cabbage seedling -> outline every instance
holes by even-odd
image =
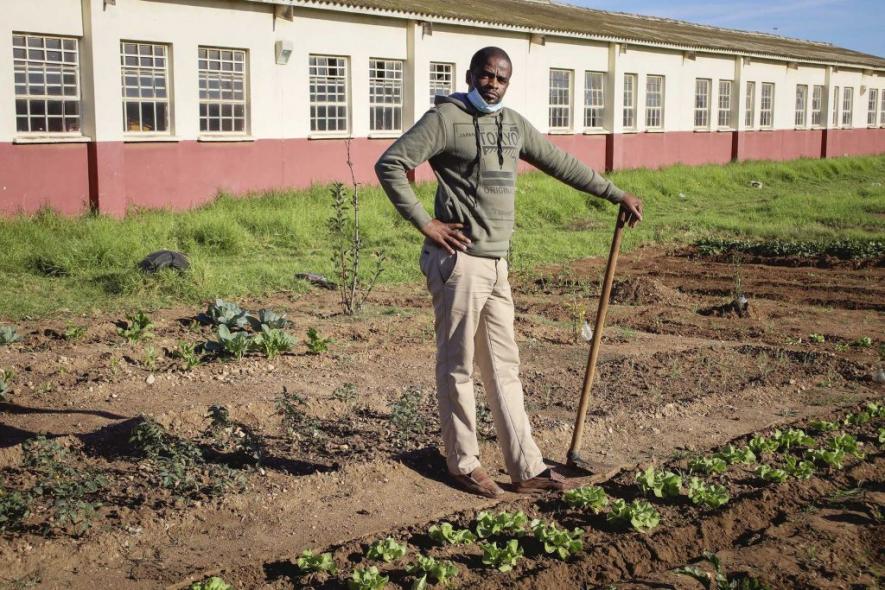
[[[377,567],[372,566],[368,568],[359,568],[354,570],[351,577],[347,582],[347,586],[348,590],[379,590],[385,587],[389,581],[389,577],[381,575]]]
[[[302,573],[326,572],[332,574],[336,573],[337,567],[332,557],[331,553],[323,553],[319,554],[309,549],[305,549],[296,561],[296,565]]]
[[[611,508],[607,518],[610,522],[614,522],[624,524],[629,524],[636,530],[641,533],[646,533],[652,530],[658,526],[660,522],[660,516],[656,509],[648,502],[644,500],[637,499],[628,505],[623,499],[617,499],[611,502]]]
[[[869,411],[859,411],[861,412],[847,414],[843,422],[847,426],[861,426],[870,422],[873,417]]]
[[[254,331],[257,332],[262,331],[265,326],[271,329],[283,329],[290,326],[292,322],[286,319],[286,314],[279,314],[268,309],[261,309],[257,315],[247,314],[246,318]]]
[[[783,470],[779,469],[763,464],[758,467],[756,471],[757,476],[764,481],[778,483],[782,483],[787,480],[788,474]]]
[[[729,501],[730,497],[725,487],[718,484],[707,484],[696,477],[692,477],[689,483],[688,490],[688,496],[691,502],[696,505],[701,505],[710,508],[717,508],[723,505]]]
[[[771,438],[778,443],[778,449],[786,451],[795,446],[801,446],[808,447],[814,445],[814,439],[806,434],[802,429],[789,429],[786,433],[776,429]]]
[[[682,477],[679,475],[670,471],[656,471],[653,466],[649,466],[646,470],[638,472],[635,477],[636,482],[644,494],[653,493],[656,498],[670,498],[680,495],[682,484]]]
[[[231,333],[227,325],[221,324],[218,328],[218,335],[219,341],[217,346],[212,348],[221,348],[221,350],[239,360],[248,352],[252,345],[252,338],[245,332],[239,331]]]
[[[846,454],[852,455],[862,460],[865,456],[860,447],[864,444],[857,441],[855,437],[849,434],[842,434],[832,437],[827,443],[828,450],[844,452]]]
[[[318,332],[314,327],[310,327],[307,331],[307,339],[304,341],[309,353],[312,354],[317,355],[327,351],[329,344],[333,343],[333,339],[320,337]]]
[[[806,457],[810,460],[816,463],[821,463],[836,469],[842,469],[845,456],[844,451],[839,450],[817,449],[813,449],[806,452]]]
[[[590,509],[594,514],[598,514],[608,506],[609,499],[602,487],[591,485],[566,491],[563,496],[566,503],[572,506],[584,509]]]
[[[814,473],[814,466],[812,462],[802,460],[790,455],[785,458],[785,464],[784,471],[789,475],[797,478],[803,480],[809,479]]]
[[[392,537],[388,537],[383,540],[377,541],[370,546],[365,556],[370,559],[381,560],[387,563],[392,562],[405,556],[407,552],[407,546],[396,542]]]
[[[738,448],[733,445],[729,444],[722,450],[716,453],[715,457],[721,458],[723,460],[729,465],[738,464],[751,464],[756,462],[756,456],[749,447],[742,447]]]
[[[226,302],[222,299],[216,299],[213,303],[209,304],[206,314],[198,318],[209,323],[219,326],[224,325],[233,330],[242,329],[249,323],[247,315],[236,303]]]
[[[815,333],[813,333],[808,336],[810,342],[817,343],[824,343],[825,339],[824,335]]]
[[[727,466],[725,461],[719,457],[704,457],[700,458],[696,458],[689,463],[689,468],[691,472],[695,472],[707,474],[720,474],[725,472]]]
[[[476,540],[476,536],[470,530],[466,529],[455,530],[451,523],[445,522],[438,525],[432,525],[429,529],[429,535],[432,540],[442,545],[449,544],[455,545],[472,543]]]
[[[838,429],[838,425],[834,422],[823,420],[813,420],[810,424],[810,428],[815,431],[821,433],[833,431]]]
[[[189,590],[233,590],[232,586],[228,584],[220,577],[211,577],[201,582],[195,582],[190,585]]]
[[[584,531],[579,528],[575,528],[571,532],[560,528],[554,523],[547,524],[535,518],[530,525],[536,539],[543,544],[544,551],[549,554],[554,554],[561,559],[565,560],[571,555],[583,549],[583,541]]]
[[[125,326],[117,329],[117,334],[125,338],[131,343],[137,342],[143,338],[149,337],[154,326],[149,317],[142,310],[135,314],[126,316],[128,321]]]
[[[15,326],[0,326],[0,345],[5,345],[17,342],[21,340],[21,339],[17,332]]]
[[[294,344],[294,340],[291,336],[280,329],[274,328],[270,328],[266,325],[262,325],[261,332],[253,338],[252,346],[264,352],[268,359],[272,359],[282,352],[290,351]]]
[[[752,437],[748,443],[748,447],[755,453],[757,457],[761,457],[763,454],[776,452],[780,446],[780,444],[777,440],[770,439],[760,435],[757,435]]]
[[[411,587],[411,590],[425,590],[428,585],[428,579],[435,580],[435,583],[445,584],[454,577],[458,575],[459,571],[453,562],[448,560],[437,560],[432,557],[427,557],[419,555],[417,558],[416,563],[406,566],[406,573],[417,576]]]
[[[497,534],[508,533],[519,533],[524,531],[528,521],[527,516],[521,511],[515,513],[501,512],[495,515],[484,511],[479,513],[477,520],[476,530],[477,534],[480,538],[487,538]]]
[[[511,571],[518,561],[525,554],[517,539],[511,539],[503,547],[499,548],[495,542],[489,543],[483,543],[479,545],[483,552],[482,563],[489,566],[494,567],[503,572]]]

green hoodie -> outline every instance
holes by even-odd
[[[417,199],[405,173],[428,159],[438,181],[435,203],[435,218],[447,223],[461,223],[471,243],[466,250],[469,254],[485,257],[504,257],[508,252],[515,219],[515,190],[518,160],[522,159],[576,189],[619,203],[625,194],[609,181],[551,143],[517,112],[505,107],[495,113],[485,114],[474,109],[464,94],[458,93],[449,96],[436,96],[435,106],[385,151],[376,164],[375,171],[384,190],[401,215],[420,229],[432,219]]]

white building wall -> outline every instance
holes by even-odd
[[[248,135],[252,138],[299,138],[310,137],[308,63],[310,54],[344,56],[349,59],[350,134],[357,137],[370,136],[368,67],[370,57],[404,60],[407,77],[403,125],[405,129],[428,109],[428,71],[430,61],[455,63],[455,91],[466,91],[465,75],[472,55],[480,46],[499,45],[511,55],[514,68],[507,102],[542,131],[548,131],[549,69],[558,68],[572,70],[572,133],[583,133],[584,89],[586,71],[607,71],[609,132],[622,132],[623,73],[637,73],[636,133],[645,131],[645,87],[647,75],[664,75],[664,131],[694,131],[695,79],[711,79],[710,132],[717,132],[718,80],[733,80],[733,124],[743,129],[745,82],[755,81],[755,122],[752,129],[758,129],[761,83],[775,83],[774,129],[794,129],[796,83],[809,85],[806,127],[810,127],[810,104],[814,84],[826,85],[824,107],[829,111],[833,85],[854,88],[852,128],[867,127],[868,88],[885,91],[885,75],[807,65],[791,67],[784,63],[685,52],[619,44],[547,37],[542,44],[528,34],[435,24],[430,32],[414,21],[296,8],[292,22],[274,16],[274,5],[228,0],[208,0],[184,3],[158,0],[119,0],[105,7],[103,0],[5,0],[0,42],[0,124],[0,141],[13,141],[15,134],[11,33],[17,31],[80,37],[84,135],[99,141],[126,141],[138,139],[123,132],[120,72],[120,40],[163,43],[170,46],[171,138],[189,140],[199,139],[197,50],[199,46],[245,49],[248,54]],[[287,65],[275,64],[274,41],[291,41],[295,47]],[[829,113],[823,116],[828,127],[831,120]]]

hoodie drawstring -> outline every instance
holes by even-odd
[[[497,150],[499,165],[499,169],[503,169],[504,158],[503,158],[502,135],[503,135],[502,126],[503,113],[499,113],[496,117],[497,137]]]
[[[476,156],[474,164],[474,171],[476,179],[475,184],[475,193],[478,192],[481,176],[482,149],[481,132],[477,114],[473,114],[473,124],[475,136],[476,150]],[[503,151],[503,113],[498,113],[495,117],[495,121],[497,136],[496,143],[499,169],[503,169],[504,160]]]

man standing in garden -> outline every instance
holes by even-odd
[[[474,359],[479,365],[505,463],[516,492],[566,489],[566,479],[546,465],[532,436],[519,375],[519,355],[514,334],[514,311],[508,279],[508,254],[515,218],[515,188],[519,158],[571,186],[620,205],[627,213],[630,227],[642,218],[642,204],[639,198],[624,192],[568,154],[555,147],[522,116],[502,104],[512,75],[512,64],[505,50],[488,46],[474,54],[466,78],[469,92],[436,97],[436,106],[427,113],[383,154],[374,168],[385,191],[401,215],[426,236],[419,263],[433,299],[437,350],[436,378],[441,427],[448,469],[457,484],[474,493],[495,498],[503,492],[480,465],[476,426],[476,409],[472,375]],[[406,173],[428,160],[438,180],[434,218],[429,215],[417,199]]]

